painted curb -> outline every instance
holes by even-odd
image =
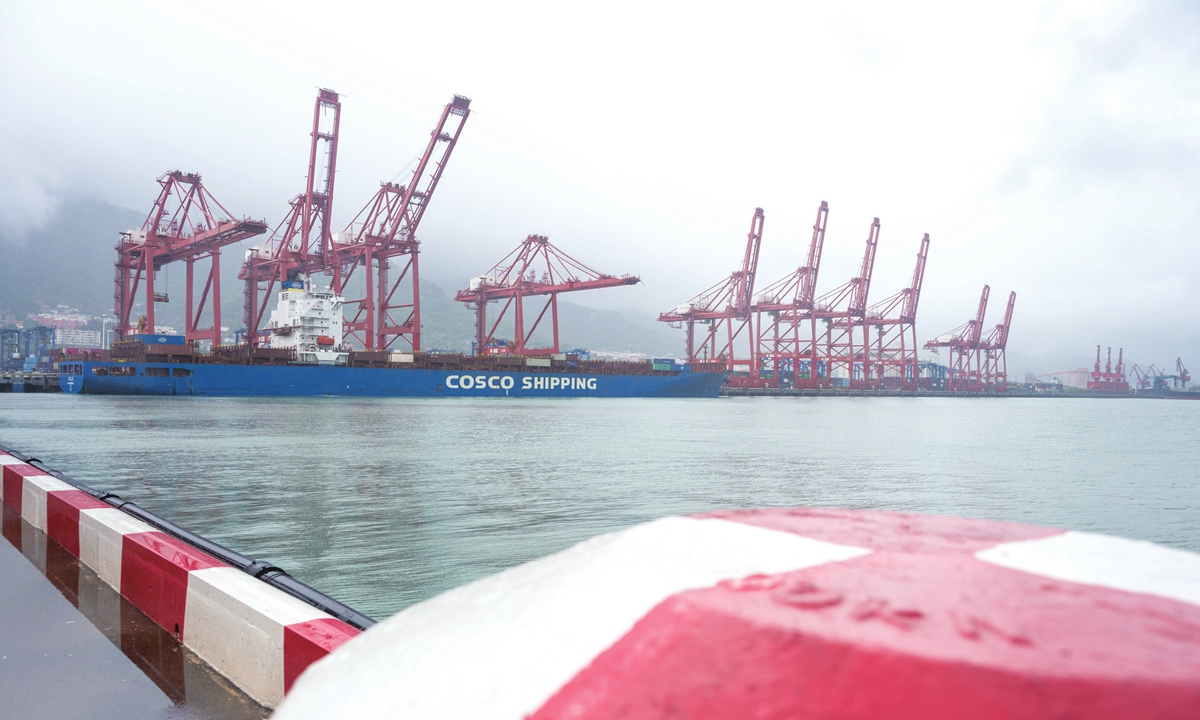
[[[277,720],[338,717],[539,720],[554,718],[832,718],[1003,718],[1026,717],[1195,718],[1200,707],[1200,555],[1144,542],[1000,522],[867,511],[772,509],[665,518],[599,537],[421,602],[371,628],[310,668],[276,712]]]
[[[253,699],[268,707],[275,707],[308,666],[359,633],[357,629],[198,550],[8,454],[0,453],[4,504],[97,573],[99,577]]]

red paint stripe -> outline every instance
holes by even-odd
[[[47,492],[47,535],[75,557],[79,557],[79,524],[80,510],[111,507],[83,491],[75,490]]]
[[[190,572],[212,567],[224,566],[221,562],[160,532],[126,534],[123,538],[120,593],[153,621],[181,640],[183,636],[188,576]]]
[[[659,605],[559,691],[530,718],[722,718],[747,716],[770,718],[973,718],[981,720],[1016,717],[1195,718],[1200,704],[1200,607],[1149,596],[1055,581],[985,563],[963,554],[922,555],[885,552],[775,577],[760,577],[680,594]]]
[[[332,618],[324,618],[317,620],[286,626],[284,630],[284,683],[285,693],[289,691],[295,681],[307,667],[331,652],[346,641],[359,634],[360,631],[339,620]]]
[[[943,516],[864,510],[848,510],[812,508],[721,511],[696,515],[701,518],[718,518],[791,533],[825,541],[887,551],[927,553],[936,552],[960,552],[973,553],[1002,543],[1042,538],[1060,534],[1062,530],[1004,522]]]
[[[22,463],[2,466],[3,490],[3,502],[19,514],[22,512],[23,478],[27,476],[41,476],[47,474],[30,465]]]

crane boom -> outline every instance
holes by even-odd
[[[901,319],[908,322],[915,321],[923,281],[930,243],[930,236],[926,232],[921,242],[908,294],[901,310]]]
[[[873,271],[880,228],[879,218],[875,218],[871,227],[857,283],[850,305],[851,311],[860,315],[866,308]]]
[[[990,286],[984,285],[976,315],[971,327],[969,338],[969,343],[976,344],[979,342],[982,330],[990,292]]]
[[[329,89],[320,89],[314,102],[305,190],[291,201],[289,211],[264,245],[248,250],[239,276],[244,282],[244,318],[248,342],[254,344],[275,285],[298,275],[330,270],[337,266],[330,223],[333,206],[341,107],[339,93]]]
[[[800,309],[811,309],[813,305],[816,285],[829,212],[828,203],[823,200],[819,206],[807,257],[806,263],[788,275],[771,284],[760,293],[753,307],[755,312],[765,312]]]
[[[355,315],[346,321],[346,331],[369,351],[386,349],[398,338],[407,336],[412,351],[420,350],[420,296],[418,257],[420,249],[417,231],[470,114],[470,98],[455,94],[444,108],[426,146],[408,182],[404,186],[386,181],[338,237],[345,242],[335,243],[337,262],[334,268],[334,286],[341,292],[357,268],[363,267],[363,297],[346,300],[347,305],[356,306]],[[389,275],[392,258],[405,258],[394,280]],[[411,298],[397,297],[397,291],[406,280],[411,284]]]
[[[806,265],[801,270],[801,277],[797,295],[798,305],[811,308],[814,298],[827,223],[829,210],[827,201],[822,201],[819,207],[813,229]]]
[[[734,310],[740,316],[744,316],[749,313],[752,302],[754,283],[761,243],[764,218],[763,210],[759,207],[752,219],[750,230],[747,237],[747,244],[741,272],[737,275],[737,284],[735,294]]]

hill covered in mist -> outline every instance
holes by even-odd
[[[112,314],[114,247],[121,231],[140,226],[145,216],[139,212],[92,200],[76,199],[62,203],[43,226],[17,236],[0,234],[0,315],[22,319],[44,308],[64,304],[91,315]],[[620,312],[590,308],[559,299],[561,346],[565,349],[583,347],[594,351],[635,352],[658,356],[678,355],[682,347],[682,333],[651,327],[653,321],[635,322]],[[421,283],[422,306],[422,347],[468,351],[474,334],[474,316],[466,306],[453,300],[453,293],[425,280]],[[237,276],[245,248],[236,245],[226,248],[222,255],[222,324],[234,328],[243,326],[243,292]],[[176,301],[156,306],[156,323],[183,330],[184,269],[181,263],[163,268],[158,279],[158,288]],[[549,333],[540,329],[533,338],[535,343],[549,345]],[[496,335],[511,339],[511,323],[502,323]]]
[[[74,200],[61,204],[42,227],[33,229],[19,236],[0,234],[0,315],[12,314],[20,318],[37,312],[40,306],[52,307],[60,303],[67,304],[89,314],[111,313],[113,302],[113,265],[116,255],[114,248],[120,232],[140,225],[145,217],[138,212],[91,200]]]

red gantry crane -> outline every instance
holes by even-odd
[[[844,372],[850,387],[867,388],[871,376],[870,359],[866,349],[869,339],[864,320],[880,229],[880,218],[874,218],[870,227],[859,274],[841,286],[816,299],[814,313],[825,325],[822,355],[826,372],[820,386],[828,387],[840,372]]]
[[[806,262],[794,272],[772,284],[758,294],[752,309],[755,318],[754,339],[756,360],[752,380],[767,387],[782,387],[785,378],[790,378],[793,387],[816,387],[819,365],[817,341],[816,319],[813,313],[816,285],[829,212],[828,203],[822,200],[818,209]]]
[[[658,321],[669,323],[673,327],[684,326],[688,363],[711,361],[723,362],[729,370],[741,369],[736,365],[743,365],[748,372],[753,367],[754,357],[753,337],[747,337],[750,359],[740,362],[736,360],[736,343],[742,332],[751,326],[751,316],[754,282],[762,236],[764,213],[763,208],[756,208],[748,235],[741,269],[672,311],[660,314]],[[708,325],[707,335],[697,349],[695,343],[695,324]],[[723,328],[725,337],[718,340]],[[731,378],[730,382],[735,383],[738,378]]]
[[[870,368],[870,385],[877,389],[917,390],[919,377],[915,321],[931,237],[926,233],[921,241],[910,286],[886,299],[868,307],[865,313],[866,338],[868,355],[873,351],[874,357],[868,364]],[[871,327],[876,330],[876,340],[872,343],[869,337]]]
[[[992,328],[980,343],[982,367],[982,383],[984,392],[1006,393],[1007,386],[1006,346],[1016,300],[1016,292],[1010,292],[1003,322]]]
[[[638,284],[640,278],[631,275],[615,276],[601,273],[575,260],[554,246],[546,236],[530,235],[512,252],[483,275],[472,280],[469,288],[456,293],[456,300],[464,303],[476,313],[475,354],[505,354],[526,355],[557,354],[560,350],[557,297],[560,293],[581,291]],[[533,348],[528,345],[548,310],[551,316],[552,348]],[[514,314],[514,338],[509,344],[500,344],[494,339],[497,328],[511,308]],[[524,299],[529,297],[548,297],[547,301],[528,328],[525,321]],[[493,322],[488,326],[487,304],[503,300],[504,304]]]
[[[267,230],[266,221],[247,218],[235,219],[203,186],[200,174],[176,171],[166,173],[158,178],[161,189],[152,209],[140,229],[123,232],[116,248],[114,294],[115,336],[121,338],[135,332],[155,332],[155,303],[170,301],[167,292],[159,292],[155,282],[158,270],[169,263],[183,261],[186,266],[185,335],[187,340],[208,341],[217,346],[221,341],[220,248],[263,233]],[[195,263],[206,259],[210,261],[208,273],[199,297],[195,297]],[[139,286],[144,286],[145,322],[134,320],[132,313]],[[200,325],[207,304],[211,326]]]
[[[291,210],[267,244],[249,251],[241,276],[246,282],[246,324],[251,343],[260,341],[258,332],[276,283],[319,272],[331,274],[333,291],[343,296],[358,267],[363,269],[363,296],[344,301],[355,313],[345,321],[346,334],[368,350],[386,350],[397,338],[407,337],[410,348],[420,350],[420,311],[417,230],[469,114],[470,99],[457,95],[445,106],[407,185],[386,182],[343,232],[330,232],[341,106],[337,93],[322,89],[316,103],[311,140],[307,191],[293,200]],[[392,259],[403,258],[398,275],[391,279]],[[409,293],[397,293],[407,279],[411,284]]]
[[[335,287],[341,290],[359,267],[363,268],[364,294],[362,298],[346,300],[346,306],[357,306],[355,314],[348,317],[345,325],[348,336],[356,338],[367,350],[387,350],[398,338],[406,338],[410,350],[419,351],[421,330],[417,230],[470,114],[470,99],[456,94],[445,107],[407,185],[384,182],[374,197],[335,239],[336,252],[343,276],[335,275]],[[397,258],[401,265],[393,280],[391,262]],[[397,294],[407,280],[409,292]]]
[[[1129,392],[1129,388],[1123,361],[1123,348],[1119,348],[1118,360],[1115,369],[1112,363],[1111,352],[1111,347],[1108,348],[1104,369],[1101,371],[1101,346],[1098,344],[1095,364],[1087,385],[1087,390],[1094,390],[1102,392],[1123,394]]]
[[[950,350],[950,375],[947,382],[947,390],[954,392],[983,392],[980,344],[982,331],[990,290],[989,285],[984,285],[975,318],[960,326],[924,344],[925,349],[936,349],[944,347]]]
[[[310,151],[305,192],[292,200],[289,212],[264,245],[248,249],[239,278],[244,281],[244,319],[248,341],[254,345],[258,340],[258,331],[276,285],[299,276],[338,269],[329,222],[332,213],[341,107],[338,92],[321,88],[316,99],[310,141]]]

